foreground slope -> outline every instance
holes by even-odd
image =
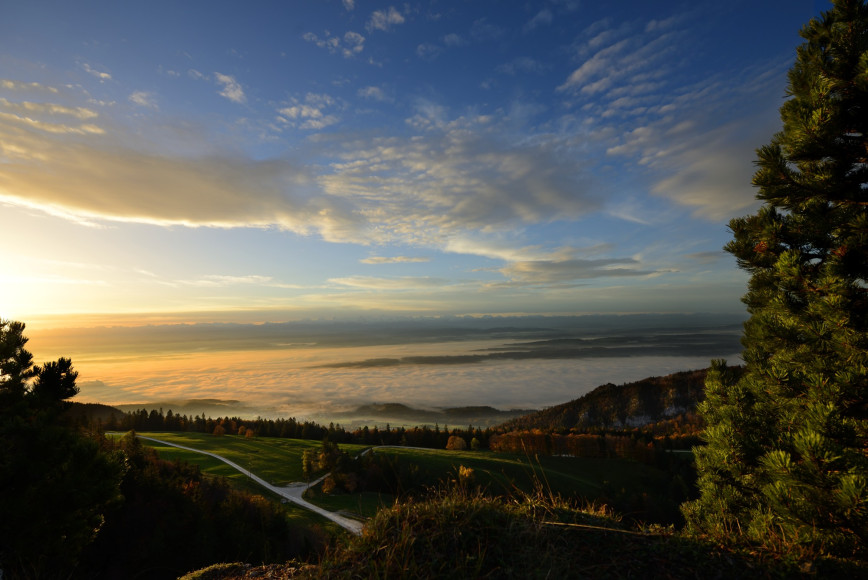
[[[806,564],[732,551],[675,533],[629,529],[602,510],[581,510],[540,496],[508,501],[482,497],[457,488],[427,501],[401,503],[382,511],[366,525],[362,535],[332,549],[318,564],[289,563],[280,566],[254,567],[242,564],[215,566],[184,577],[190,579],[297,578],[585,578],[805,578],[838,574],[844,577],[864,577],[866,570],[856,564],[822,560]]]

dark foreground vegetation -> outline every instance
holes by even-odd
[[[205,477],[197,467],[176,461],[161,460],[153,450],[143,446],[132,432],[118,442],[102,440],[107,452],[123,454],[126,470],[119,489],[124,500],[105,512],[103,526],[93,543],[83,551],[76,575],[98,578],[122,578],[136,576],[144,578],[175,578],[189,571],[218,561],[281,562],[294,558],[307,558],[320,551],[327,544],[327,537],[320,531],[291,524],[282,506],[261,496],[238,491],[223,479]]]
[[[435,494],[427,500],[403,502],[382,510],[368,522],[362,535],[330,548],[318,563],[291,562],[283,565],[254,567],[243,563],[217,565],[186,576],[185,580],[269,578],[501,578],[505,579],[584,578],[820,578],[824,577],[861,578],[868,572],[856,563],[822,558],[808,564],[795,558],[730,548],[665,529],[640,529],[625,525],[608,511],[588,506],[582,509],[558,499],[534,495],[507,501],[470,493],[461,489],[451,489]]]
[[[133,434],[114,444],[70,414],[70,400],[77,394],[76,375],[68,358],[33,366],[22,323],[0,321],[0,530],[0,570],[3,578],[174,578],[192,569],[229,558],[268,563],[306,557],[321,549],[327,538],[316,530],[291,525],[280,505],[233,489],[225,481],[204,477],[198,469],[178,462],[166,462],[141,446]]]

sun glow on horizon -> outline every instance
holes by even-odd
[[[754,6],[747,21],[740,5],[698,4],[690,11],[633,0],[574,9],[569,3],[554,3],[541,19],[525,2],[468,3],[449,12],[392,8],[401,17],[385,28],[364,27],[378,9],[347,11],[329,4],[264,2],[242,8],[244,20],[258,25],[239,29],[240,6],[217,0],[205,35],[199,7],[161,1],[95,12],[51,0],[48,22],[43,4],[15,3],[5,8],[0,28],[0,225],[0,315],[35,321],[112,320],[125,325],[151,320],[267,320],[278,317],[427,316],[475,314],[740,311],[745,278],[721,251],[729,236],[724,223],[756,203],[750,181],[755,146],[780,125],[778,109],[799,27],[816,11],[812,2],[780,1]]]

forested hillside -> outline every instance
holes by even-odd
[[[660,377],[651,377],[618,386],[610,383],[600,386],[578,399],[511,420],[501,427],[505,430],[524,430],[537,429],[545,431],[572,430],[584,431],[600,429],[618,429],[638,427],[679,417],[689,420],[698,403],[704,399],[704,385],[707,369],[680,372]]]

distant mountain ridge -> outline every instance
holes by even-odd
[[[705,399],[704,385],[707,369],[678,372],[664,376],[647,378],[618,386],[610,383],[598,387],[580,398],[511,420],[500,426],[506,430],[522,430],[539,429],[545,431],[577,429],[577,430],[639,427],[694,412],[698,403]]]
[[[337,422],[345,427],[382,425],[389,424],[393,426],[406,425],[452,425],[457,426],[471,424],[478,427],[486,427],[495,425],[513,418],[527,415],[538,410],[532,408],[503,410],[485,405],[435,408],[419,408],[396,402],[386,403],[377,402],[359,405],[351,409],[324,413],[307,418],[321,424]],[[135,413],[143,409],[147,411],[157,410],[192,416],[204,415],[210,417],[237,417],[252,419],[263,414],[258,410],[239,400],[205,399],[176,399],[127,404],[119,404],[112,407],[118,414]]]
[[[350,411],[341,412],[332,414],[334,419],[342,421],[348,420],[354,424],[375,424],[388,421],[395,425],[417,422],[419,424],[434,424],[459,426],[454,423],[470,424],[481,427],[490,426],[513,418],[525,416],[536,411],[535,409],[516,409],[502,410],[487,406],[470,406],[427,409],[415,408],[399,403],[372,403],[361,405]]]

